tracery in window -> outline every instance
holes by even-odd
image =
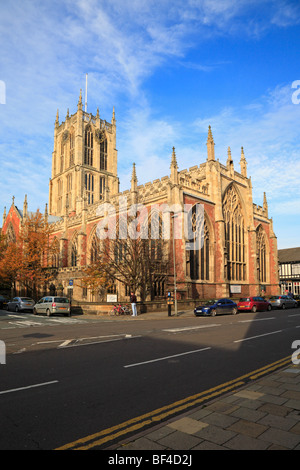
[[[90,249],[90,263],[93,264],[97,261],[99,253],[99,240],[96,234],[94,234],[91,242]]]
[[[199,205],[197,211],[197,205],[194,205],[188,215],[191,226],[191,231],[192,235],[188,241],[187,245],[189,249],[186,251],[187,269],[187,274],[193,280],[210,281],[210,266],[211,262],[210,257],[210,235],[207,223],[204,216],[203,210],[199,210]]]
[[[16,242],[16,238],[15,231],[11,222],[10,222],[7,229],[6,235],[7,243],[14,243]]]
[[[256,232],[256,248],[257,264],[258,278],[258,282],[263,283],[267,282],[266,256],[266,235],[261,225],[260,225]]]
[[[242,281],[246,279],[246,266],[245,243],[245,233],[244,220],[240,200],[234,187],[231,185],[227,191],[223,200],[223,213],[225,224],[225,278],[228,280]]]

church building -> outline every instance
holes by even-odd
[[[277,241],[269,215],[266,194],[262,193],[262,205],[254,204],[252,197],[252,183],[247,174],[247,163],[242,146],[238,166],[234,162],[229,147],[226,164],[221,163],[215,155],[215,146],[211,127],[209,126],[206,145],[206,157],[203,162],[188,169],[179,170],[175,149],[170,154],[170,173],[140,186],[134,163],[132,171],[131,187],[120,193],[117,167],[118,157],[116,146],[116,135],[117,129],[114,109],[110,123],[100,118],[99,110],[93,115],[84,111],[81,92],[76,111],[72,116],[68,113],[62,123],[57,112],[54,128],[54,146],[52,156],[52,172],[49,184],[49,200],[45,208],[45,217],[50,225],[52,234],[59,246],[59,254],[53,257],[52,268],[57,271],[51,287],[67,295],[71,286],[73,298],[79,301],[100,301],[97,295],[93,294],[82,284],[82,269],[96,259],[98,240],[97,227],[105,213],[98,210],[108,203],[119,213],[120,197],[127,198],[128,204],[141,204],[148,209],[165,205],[178,208],[190,207],[192,230],[188,238],[183,236],[169,241],[170,267],[166,276],[155,279],[153,300],[166,298],[167,292],[174,290],[174,265],[176,270],[177,299],[182,300],[279,294]],[[4,211],[2,232],[7,234],[9,239],[16,239],[21,226],[28,215],[26,196],[22,210],[16,207],[14,200],[8,212]],[[203,209],[202,246],[186,249],[197,233],[197,219],[194,207],[200,204]],[[110,292],[117,295],[119,301],[128,301],[128,287],[117,283]],[[173,262],[175,253],[177,266]]]

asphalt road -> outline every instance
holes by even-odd
[[[36,317],[30,314],[9,315],[5,312],[0,312],[0,339],[5,342],[7,353],[6,364],[0,364],[0,418],[1,422],[0,449],[54,449],[66,446],[92,435],[104,435],[106,430],[118,429],[121,423],[125,436],[127,426],[132,429],[132,420],[158,409],[166,410],[165,419],[172,417],[172,404],[184,401],[195,395],[232,380],[291,354],[293,341],[300,340],[300,308],[283,311],[275,310],[270,312],[252,313],[241,313],[235,316],[195,317],[190,313],[174,318],[147,319],[146,315],[137,319],[126,317],[120,318],[50,317]],[[108,439],[97,448],[108,447],[112,440]]]

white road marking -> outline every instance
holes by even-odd
[[[19,391],[34,388],[48,385],[56,383],[58,383],[58,380],[54,380],[54,381],[37,384],[23,387],[13,389],[2,391],[0,391],[0,394],[5,394],[17,391]]]
[[[267,333],[260,335],[255,336],[242,339],[238,340],[235,340],[234,343],[237,343],[250,340],[266,336],[279,333],[283,331],[281,330],[277,330],[279,331],[275,331],[273,332]]]
[[[175,328],[169,329],[164,329],[161,331],[170,332],[179,332],[191,330],[201,329],[208,328],[212,327],[221,326],[221,324],[210,324],[208,325],[204,325],[192,327]]]
[[[208,348],[204,348],[196,350],[186,352],[174,355],[164,357],[151,360],[133,364],[123,366],[124,368],[128,368],[146,364],[156,362],[165,360],[173,358],[182,356],[196,353],[204,351],[209,350],[212,348],[210,347],[206,347]]]
[[[276,319],[276,317],[270,317],[266,318],[256,319],[244,320],[240,320],[237,322],[242,323],[246,323],[250,322],[251,323],[256,321],[260,321],[271,320]]]

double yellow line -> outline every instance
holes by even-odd
[[[212,388],[208,390],[191,396],[160,408],[101,431],[90,435],[59,447],[54,450],[88,450],[92,448],[102,446],[107,443],[123,437],[128,434],[137,432],[149,425],[159,422],[176,414],[184,411],[191,407],[195,406],[238,388],[250,381],[259,378],[264,375],[274,371],[285,366],[291,362],[291,355],[282,359],[230,381]]]

